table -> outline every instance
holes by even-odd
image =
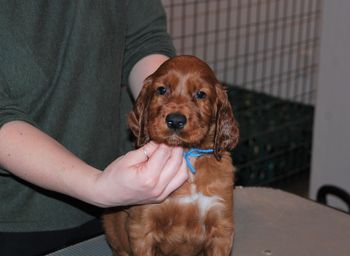
[[[321,256],[350,256],[350,215],[344,213],[292,194],[280,190],[268,188],[236,188],[234,193],[236,233],[234,247],[232,255],[239,256]],[[57,256],[112,256],[111,252],[105,240],[105,236],[99,236],[48,255]]]

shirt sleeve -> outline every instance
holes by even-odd
[[[129,0],[127,8],[127,28],[124,57],[123,66],[123,84],[127,84],[128,79],[131,69],[139,60],[148,55],[159,53],[171,57],[175,55],[175,50],[170,37],[167,32],[166,19],[164,8],[159,0],[145,0],[141,1],[137,0]]]
[[[0,128],[6,123],[10,121],[18,120],[27,122],[35,126],[37,125],[35,123],[26,112],[21,105],[17,103],[16,99],[15,99],[11,97],[11,93],[8,85],[5,79],[2,75],[0,72]]]
[[[27,122],[35,126],[37,125],[35,123],[27,114],[16,102],[16,100],[12,99],[11,96],[10,91],[6,82],[1,73],[0,74],[0,129],[6,123],[12,121],[18,120]],[[8,171],[0,167],[0,174],[4,174],[7,175]]]

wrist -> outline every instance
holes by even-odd
[[[96,206],[103,208],[105,208],[117,206],[113,200],[111,198],[112,194],[108,191],[108,187],[112,185],[107,181],[111,180],[107,177],[108,175],[109,174],[105,171],[96,170],[95,172],[91,174],[90,178],[89,185],[86,189],[86,191],[84,194],[88,196],[87,202]],[[113,199],[115,200],[115,195],[113,195]]]
[[[73,181],[71,186],[68,186],[73,189],[71,196],[90,204],[98,207],[105,208],[110,206],[105,198],[105,194],[103,190],[103,186],[99,185],[101,177],[104,173],[102,171],[92,167],[88,166],[86,171],[84,175],[77,178],[81,179],[76,182]]]

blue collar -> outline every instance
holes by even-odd
[[[195,174],[196,172],[195,168],[194,167],[191,163],[190,161],[190,157],[197,157],[201,156],[205,154],[213,153],[215,151],[212,149],[204,149],[192,148],[188,151],[183,153],[183,155],[186,161],[187,166],[191,172],[191,173]]]

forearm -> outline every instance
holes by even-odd
[[[86,202],[96,204],[91,189],[93,184],[100,172],[87,164],[75,156],[55,140],[36,128],[26,122],[18,121],[13,121],[3,125],[0,129],[0,165],[8,170],[15,175],[27,181],[43,188],[62,193],[82,200]]]
[[[153,54],[145,57],[140,60],[135,64],[130,73],[129,78],[129,85],[134,98],[138,98],[137,97],[143,85],[143,81],[150,75],[165,61],[170,57],[160,54]]]
[[[181,148],[171,148],[167,146],[150,143],[145,145],[149,159],[146,159],[143,149],[131,151],[115,160],[102,172],[88,165],[70,152],[55,140],[31,125],[22,121],[12,121],[0,127],[0,165],[22,179],[43,188],[61,193],[100,207],[106,207],[155,202],[160,202],[187,179],[186,165],[183,159]]]

